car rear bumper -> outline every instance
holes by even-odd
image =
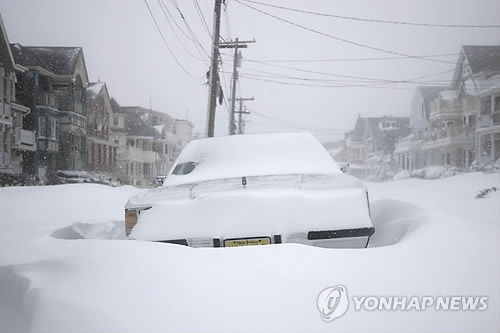
[[[367,247],[370,238],[375,232],[374,227],[366,227],[362,228],[332,230],[312,231],[301,233],[296,233],[288,235],[278,235],[250,237],[201,238],[193,239],[158,240],[160,242],[195,247],[227,247],[227,241],[241,240],[244,245],[244,241],[256,239],[269,239],[269,242],[264,242],[263,245],[272,244],[291,243],[295,243],[320,247],[331,248],[363,248]],[[254,245],[254,242],[247,245]]]

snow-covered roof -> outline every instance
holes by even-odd
[[[106,83],[100,82],[93,82],[95,83],[90,83],[87,89],[87,92],[95,96],[99,94],[99,93],[103,88],[105,84]]]
[[[473,74],[476,74],[482,72],[495,72],[500,71],[500,46],[496,45],[464,45],[463,50],[464,54],[471,69]]]
[[[178,158],[177,165],[185,163],[195,163],[196,165],[193,171],[185,175],[170,174],[165,181],[165,185],[192,183],[207,180],[252,176],[300,174],[342,174],[339,167],[320,143],[309,133],[274,133],[272,134],[250,134],[211,138],[192,141],[188,144]]]
[[[163,125],[157,125],[152,127],[155,129],[160,135],[161,135],[165,126]]]
[[[16,62],[24,66],[38,66],[56,74],[62,75],[73,74],[79,56],[82,51],[82,47],[45,47],[23,46],[19,44],[12,44],[11,47]]]

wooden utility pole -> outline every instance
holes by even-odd
[[[234,119],[235,111],[236,103],[235,105],[236,97],[236,87],[237,81],[239,77],[238,71],[238,67],[240,67],[241,61],[241,52],[238,50],[242,48],[247,48],[246,44],[251,43],[255,43],[255,40],[251,41],[239,41],[237,37],[234,41],[220,43],[219,48],[234,48],[233,71],[232,83],[231,94],[231,107],[229,123],[228,130],[229,135],[233,135],[236,134],[236,128]]]
[[[212,37],[212,44],[211,65],[209,73],[209,94],[208,103],[207,126],[207,137],[214,137],[215,119],[215,113],[217,98],[217,93],[219,88],[218,71],[219,43],[220,30],[220,26],[221,6],[222,0],[215,0],[214,11],[214,25]]]
[[[239,102],[239,110],[240,111],[234,112],[238,114],[238,134],[242,134],[244,133],[243,126],[243,114],[250,114],[250,112],[247,112],[245,107],[245,111],[243,108],[243,101],[252,101],[255,99],[252,97],[250,98],[238,98],[234,100],[240,101]]]

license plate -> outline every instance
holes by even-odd
[[[225,247],[249,246],[258,245],[266,245],[270,244],[270,238],[266,237],[262,237],[264,238],[257,238],[237,239],[225,240],[224,245],[225,243]]]

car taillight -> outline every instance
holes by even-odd
[[[125,212],[125,230],[126,236],[130,236],[129,235],[132,229],[137,223],[137,210],[130,210],[126,209]]]

